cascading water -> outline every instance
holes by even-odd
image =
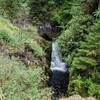
[[[52,76],[50,77],[50,81],[49,81],[51,86],[53,87],[55,94],[55,95],[60,96],[61,96],[66,93],[69,79],[68,73],[68,69],[66,64],[63,62],[62,61],[62,60],[59,53],[59,48],[57,42],[53,42],[52,45],[52,49],[51,60],[51,64],[50,68],[52,72]]]
[[[51,71],[57,70],[62,72],[66,72],[67,71],[66,64],[63,62],[62,61],[61,57],[60,57],[58,44],[55,42],[53,42],[52,45],[52,49],[51,62],[51,66],[50,67]]]
[[[52,52],[51,56],[49,60],[51,60],[51,64],[50,67],[52,74],[50,77],[48,85],[53,87],[55,93],[54,94],[55,97],[60,96],[61,96],[66,93],[69,80],[69,75],[67,66],[62,60],[60,56],[59,48],[57,42],[52,42]],[[52,41],[52,34],[51,34],[53,29],[52,28],[50,22],[49,22],[46,20],[43,24],[39,25],[38,30],[38,31],[43,38],[47,40]],[[54,100],[56,100],[55,98]]]

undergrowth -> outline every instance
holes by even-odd
[[[0,55],[0,99],[3,100],[27,100],[25,99],[32,100],[51,100],[47,98],[50,98],[51,94],[51,90],[45,86],[46,82],[45,84],[46,77],[44,75],[42,68],[41,68],[38,66],[34,66],[33,69],[26,69],[24,64],[17,59],[10,60],[10,59],[5,56],[1,54]]]

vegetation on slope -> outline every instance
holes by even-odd
[[[79,2],[78,1],[76,6],[74,6],[72,5],[71,11],[74,7],[74,9],[76,12],[72,12],[72,18],[67,24],[65,27],[65,30],[63,30],[61,35],[57,40],[61,48],[62,58],[63,56],[64,61],[68,64],[70,73],[69,89],[68,90],[69,95],[75,94],[79,94],[83,96],[93,96],[97,98],[98,100],[100,97],[100,80],[99,82],[100,76],[99,78],[100,70],[99,66],[100,64],[99,60],[100,58],[99,50],[100,48],[100,19],[98,15],[98,18],[97,18],[92,15],[84,13],[83,8],[82,10],[76,9],[75,8],[80,8],[83,6],[78,6]],[[77,12],[81,12],[80,14],[77,14]],[[77,3],[72,3],[75,4]]]
[[[45,85],[43,84],[46,84],[44,80],[45,80],[46,77],[44,76],[43,71],[41,67],[35,65],[32,69],[26,69],[24,64],[20,61],[17,59],[13,59],[11,60],[7,57],[1,54],[0,55],[0,99],[3,100],[27,100],[25,99],[32,100],[40,100],[38,99],[44,100],[48,100],[48,98],[50,98],[51,93],[50,89],[46,88],[46,87],[44,88]],[[48,94],[47,92],[48,90]]]
[[[57,26],[57,28],[61,28],[61,35],[57,38],[57,42],[59,43],[60,48],[63,59],[68,65],[70,74],[70,77],[68,93],[70,95],[75,94],[79,94],[82,96],[93,96],[97,98],[99,100],[100,98],[100,67],[99,69],[100,63],[100,8],[100,4],[99,0],[58,0],[60,1],[54,0],[0,0],[0,17],[0,31],[0,52],[4,54],[3,56],[0,56],[1,61],[0,64],[1,68],[0,69],[3,75],[2,74],[2,78],[0,74],[0,82],[4,81],[5,84],[7,80],[7,85],[4,87],[1,83],[2,87],[1,89],[2,97],[9,98],[13,100],[17,98],[19,100],[24,98],[23,94],[24,95],[28,98],[37,99],[43,97],[43,100],[44,100],[44,96],[47,91],[50,92],[50,90],[46,90],[41,88],[41,84],[43,88],[43,86],[40,81],[36,85],[37,80],[32,78],[34,75],[36,79],[37,78],[41,77],[41,73],[43,73],[40,67],[41,67],[47,71],[48,67],[47,63],[45,59],[45,53],[49,47],[50,47],[48,42],[40,38],[40,37],[34,29],[36,29],[30,24],[30,19],[33,24],[37,24],[37,23],[42,21],[42,23],[45,19],[49,19],[53,24]],[[5,62],[6,59],[9,63],[9,68],[10,76],[6,73],[9,77],[6,81],[5,76],[3,72],[7,70],[6,68],[7,64],[1,62]],[[26,83],[29,82],[29,84],[28,91],[22,91],[25,86],[26,89]],[[23,79],[24,80],[20,81],[20,73],[18,73],[23,71],[24,72]],[[26,67],[24,66],[31,67],[33,68],[28,70],[24,69]],[[18,82],[17,84],[17,80],[21,82],[22,86],[21,88]],[[5,17],[9,19],[11,20],[9,21],[5,19],[4,19]],[[10,23],[10,21],[15,24],[17,25],[17,26]],[[10,70],[14,70],[15,74],[13,76],[13,71]],[[50,99],[50,94],[49,98],[48,95],[45,97]],[[26,81],[25,85],[22,81]],[[18,88],[20,92],[20,94],[18,94]],[[7,92],[11,90],[11,94]],[[41,91],[44,91],[43,94],[41,94]],[[20,28],[16,27],[20,26],[23,28]],[[15,70],[20,70],[19,72],[15,72],[17,71]],[[7,58],[8,55],[11,59]],[[20,69],[20,66],[22,66],[22,69]],[[5,87],[7,87],[7,91],[6,93],[6,89]],[[12,79],[13,81],[14,79],[14,85],[13,83]],[[33,93],[37,95],[32,95]],[[2,67],[3,64],[5,67]],[[29,91],[30,86],[31,88]],[[28,74],[31,73],[31,75]],[[16,68],[18,65],[17,69]]]
[[[45,100],[50,99],[51,97],[52,92],[51,91],[46,85],[47,84],[46,82],[47,78],[44,74],[43,68],[44,69],[47,65],[46,66],[46,61],[44,58],[45,54],[39,42],[41,39],[38,35],[34,27],[30,26],[26,28],[21,29],[14,25],[10,23],[11,22],[3,18],[0,18],[0,95],[1,95],[0,99],[7,100],[26,100],[24,99],[33,100],[40,100],[38,99]]]

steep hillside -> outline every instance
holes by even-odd
[[[0,18],[0,96],[1,94],[0,99],[3,100],[26,100],[26,99],[30,100],[30,99],[34,100],[38,99],[45,100],[50,99],[51,91],[46,85],[47,84],[46,81],[47,79],[45,75],[44,74],[45,70],[44,69],[48,66],[45,59],[45,53],[42,48],[40,43],[41,43],[42,40],[37,33],[36,28],[31,26],[29,26],[26,28],[19,28],[16,26],[10,23],[11,22],[3,18]],[[48,91],[48,95],[47,93]]]

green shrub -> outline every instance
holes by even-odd
[[[8,0],[10,1],[6,0],[0,0],[0,12],[1,10],[0,15],[7,16],[9,18],[10,18],[17,15],[22,6],[26,3],[25,2],[24,0]]]
[[[67,56],[71,56],[69,55],[73,56],[75,52],[75,48],[76,50],[80,45],[81,41],[84,41],[86,37],[87,36],[89,31],[89,27],[90,27],[93,21],[93,18],[87,15],[85,16],[79,15],[81,16],[76,16],[68,23],[67,28],[65,31],[63,31],[59,38],[57,40],[60,46],[60,48],[64,48],[62,49],[61,50],[62,56],[63,56],[65,61],[69,60],[67,59],[67,57],[70,58]],[[69,62],[71,61],[67,61]]]
[[[99,88],[100,87],[99,83],[100,81],[98,81],[100,77],[99,78],[100,71],[99,73],[100,67],[99,69],[100,63],[99,61],[100,57],[100,51],[99,53],[100,47],[100,19],[94,20],[94,18],[93,17],[89,15],[85,15],[83,11],[82,13],[82,8],[80,3],[79,0],[76,1],[71,4],[71,10],[70,14],[72,15],[72,19],[67,23],[66,28],[66,29],[62,31],[62,34],[58,37],[57,41],[59,44],[62,56],[64,61],[68,64],[70,73],[70,77],[69,88],[68,90],[69,94],[79,94],[83,96],[95,96],[98,100],[100,91],[97,87]],[[56,14],[55,14],[56,16],[59,12]],[[60,19],[59,15],[58,18]],[[75,3],[79,2],[78,3],[78,4]]]
[[[41,40],[41,36],[40,38],[39,35],[37,32],[36,27],[29,26],[21,29],[21,33],[20,36],[21,34],[20,38],[21,36],[20,40],[19,45],[26,43],[28,43],[30,47],[34,50],[34,54],[33,52],[34,56],[39,57],[44,55],[45,53],[43,50],[42,46],[41,45],[38,41]]]
[[[0,19],[0,39],[3,39],[11,45],[14,46],[18,45],[19,39],[19,34],[20,32],[18,28],[10,23],[8,20],[1,18]]]
[[[10,58],[5,57],[0,54],[0,96],[5,100],[26,100],[24,99],[33,100],[47,100],[49,97],[49,100],[51,95],[51,91],[50,89],[45,87],[45,82],[46,78],[43,73],[42,69],[40,67],[34,66],[33,69],[26,69],[23,63],[22,63],[16,59],[12,60],[8,59]]]
[[[41,46],[40,48],[40,46],[35,40],[29,39],[25,41],[24,42],[29,44],[35,52],[34,53],[35,56],[43,56],[44,55],[44,51],[43,50]]]
[[[94,14],[96,17],[96,18],[100,18],[100,8],[98,8]]]
[[[17,27],[12,24],[7,20],[2,18],[0,18],[0,39],[3,39],[10,47],[17,48],[25,43],[28,43],[29,45],[34,51],[33,55],[38,57],[39,56],[43,56],[44,54],[44,52],[42,48],[38,42],[37,42],[39,38],[39,37],[34,27],[28,26],[28,27],[24,29],[24,28],[21,29]]]
[[[100,96],[99,97],[100,92],[99,88],[100,90],[100,88],[99,84],[95,84],[91,79],[83,79],[82,77],[78,76],[77,75],[76,79],[73,79],[70,81],[69,90],[68,92],[72,94],[69,95],[76,94],[80,94],[82,96],[93,96],[97,98],[99,100]]]
[[[55,1],[54,6],[53,12],[52,10],[51,13],[51,20],[55,22],[60,24],[60,27],[65,28],[65,25],[68,23],[66,22],[70,22],[69,21],[72,17],[71,13],[70,13],[73,1],[73,0],[68,1],[70,0],[63,0],[58,2],[57,0],[57,2],[54,0]]]
[[[100,57],[100,51],[99,53],[100,47],[100,22],[99,18],[92,26],[93,20],[88,16],[81,17],[76,17],[71,20],[68,25],[69,25],[67,30],[61,34],[61,35],[57,40],[60,46],[62,55],[63,55],[64,59],[69,66],[70,75],[69,90],[69,94],[73,94],[75,93],[79,94],[83,96],[95,96],[98,100],[99,98],[99,96],[100,90],[96,87],[100,88],[99,81],[100,83],[99,78],[100,71],[99,73],[100,67],[99,69],[100,63],[99,61]]]

